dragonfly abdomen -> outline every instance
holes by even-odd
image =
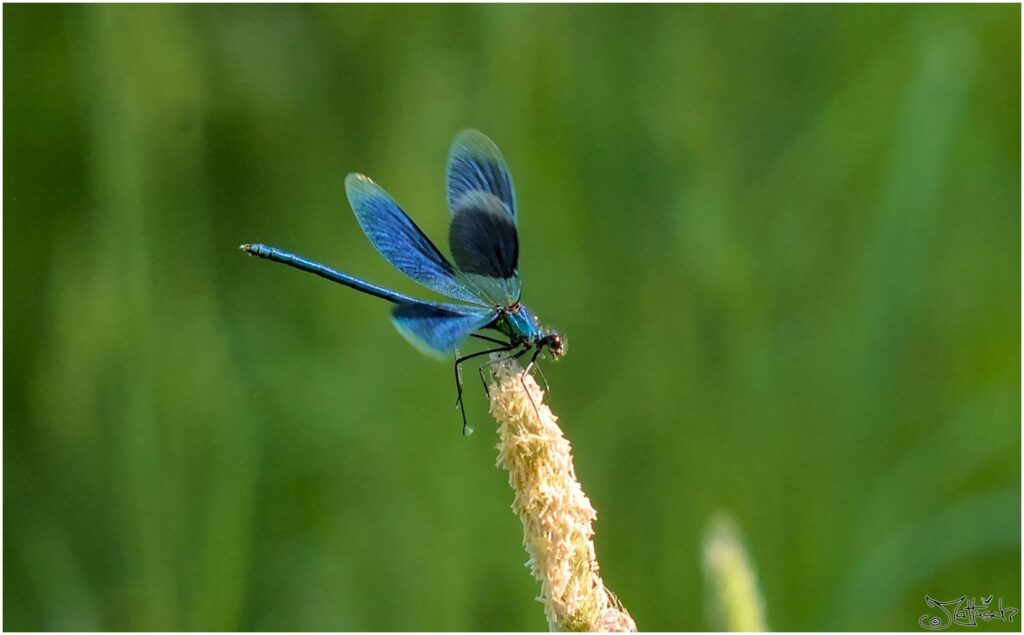
[[[418,303],[422,301],[370,283],[363,280],[284,250],[261,244],[242,244],[239,249],[253,256],[281,263],[292,267],[344,285],[362,292],[397,304],[406,303]]]

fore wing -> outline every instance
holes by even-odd
[[[362,229],[375,248],[393,265],[415,281],[432,290],[452,298],[480,305],[482,300],[462,282],[453,266],[389,195],[386,191],[367,177],[359,174],[349,174],[345,181],[347,197]]]
[[[453,141],[449,155],[446,173],[448,204],[451,211],[454,215],[463,197],[472,192],[481,192],[493,195],[503,204],[513,223],[517,222],[517,214],[514,188],[507,163],[494,142],[481,132],[474,130],[463,130],[457,134]]]
[[[458,344],[472,333],[487,326],[495,319],[496,312],[490,309],[416,302],[399,304],[392,310],[392,320],[399,332],[420,351],[432,357],[444,359],[450,356]]]

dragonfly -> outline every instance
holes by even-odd
[[[461,409],[463,434],[471,434],[463,402],[462,364],[474,358],[495,353],[517,359],[533,351],[521,380],[534,368],[539,356],[546,351],[554,361],[565,356],[568,341],[558,331],[541,327],[536,317],[520,301],[518,218],[514,186],[506,160],[494,142],[478,130],[462,130],[453,139],[446,167],[446,194],[450,213],[449,248],[455,264],[451,263],[384,189],[363,174],[351,173],[345,179],[346,195],[358,222],[369,241],[388,262],[417,283],[456,302],[438,302],[419,299],[374,284],[281,249],[261,244],[244,244],[239,248],[250,255],[293,267],[395,304],[390,316],[399,333],[421,352],[441,360],[454,359],[457,405]],[[471,337],[489,342],[490,348],[460,356],[459,346]],[[496,331],[495,337],[483,332]]]

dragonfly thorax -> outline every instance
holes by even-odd
[[[501,314],[498,319],[499,329],[515,343],[526,343],[532,346],[542,337],[541,330],[535,318],[523,305],[517,303],[509,307],[501,309]]]
[[[566,340],[562,335],[555,331],[542,328],[534,317],[525,306],[517,303],[509,307],[500,309],[498,317],[492,327],[508,336],[513,345],[518,346],[524,345],[530,348],[548,349],[553,359],[558,359],[566,353]]]

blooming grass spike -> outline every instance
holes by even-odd
[[[716,629],[731,632],[752,632],[769,630],[764,615],[764,603],[759,589],[756,575],[735,523],[727,515],[719,514],[710,521],[704,542],[704,561],[706,577],[710,586],[712,621]]]
[[[605,586],[600,576],[593,540],[593,524],[596,514],[575,475],[570,443],[557,425],[557,419],[544,402],[544,393],[534,379],[514,360],[492,358],[489,390],[492,414],[499,423],[498,465],[507,470],[515,496],[512,507],[523,523],[524,545],[530,557],[527,565],[541,585],[540,600],[543,604],[551,631],[636,632],[636,625],[626,610]]]

